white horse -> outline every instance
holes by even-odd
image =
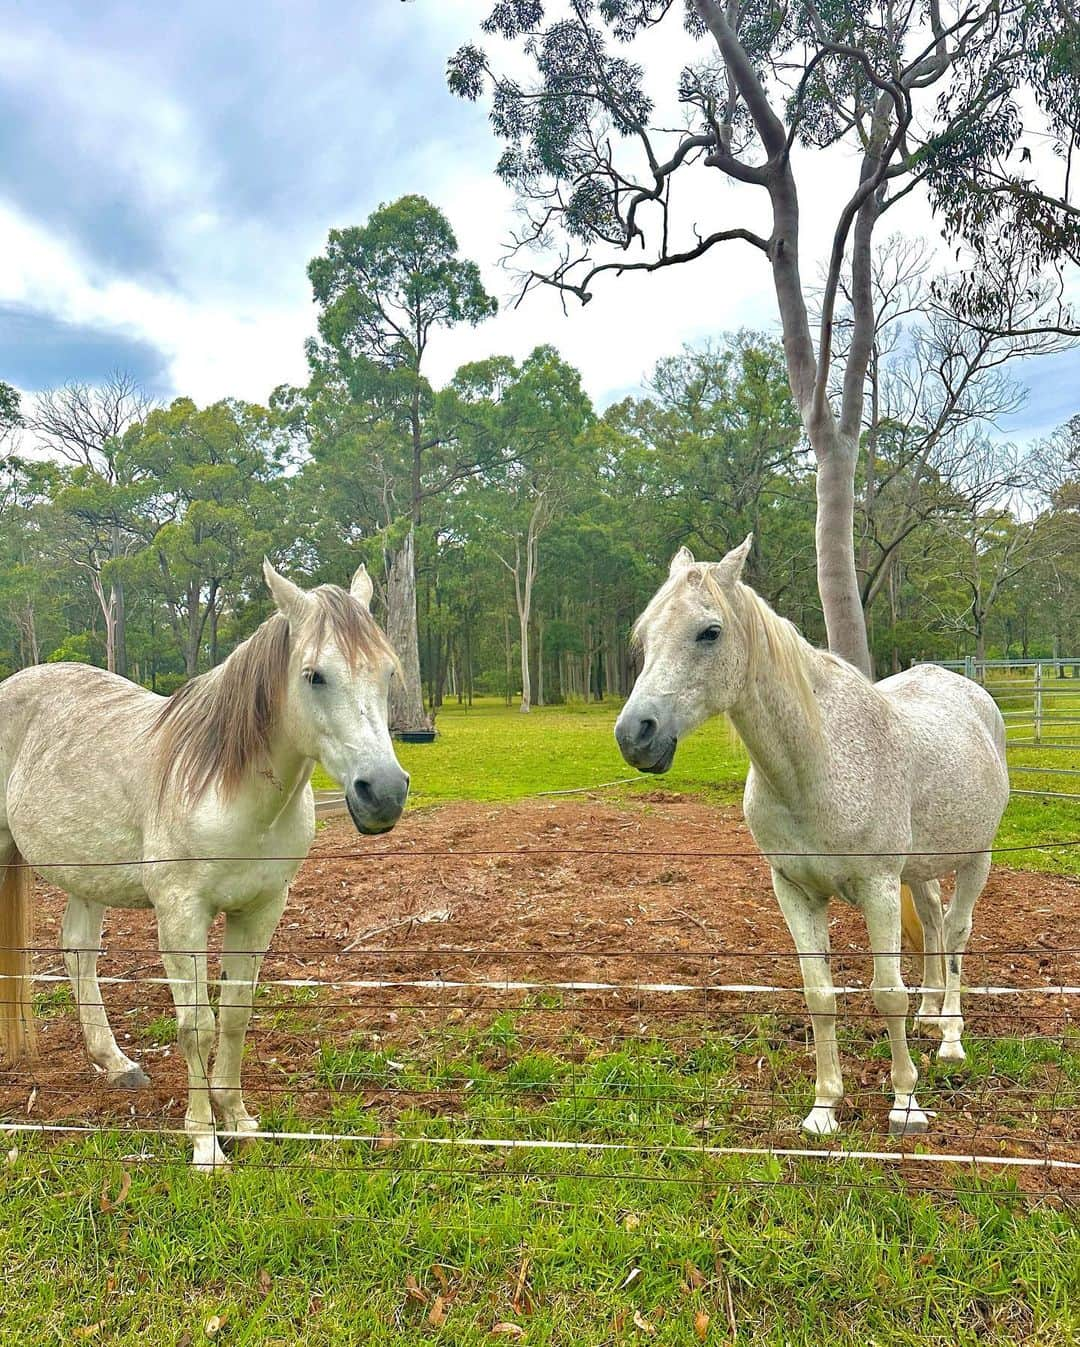
[[[120,1050],[107,1020],[96,975],[104,907],[153,907],[189,1079],[186,1131],[193,1139],[195,1168],[209,1171],[226,1164],[216,1133],[256,1131],[241,1094],[241,1059],[259,968],[286,901],[289,885],[315,834],[312,768],[319,761],[343,784],[352,818],[361,833],[385,832],[400,818],[410,780],[396,760],[387,727],[388,693],[397,658],[369,612],[372,582],[361,566],[347,591],[331,585],[304,592],[264,562],[264,573],[278,610],[220,666],[188,683],[167,700],[100,669],[68,664],[38,666],[16,674],[0,686],[0,967],[7,1004],[3,1038],[9,1060],[33,1049],[29,947],[31,877],[23,856],[69,895],[61,937],[89,1057],[114,1087],[137,1088],[149,1083],[140,1066]],[[220,1034],[210,1075],[215,1022],[207,994],[208,928],[220,912],[227,914],[221,959]]]
[[[751,541],[749,537],[715,565],[699,564],[684,547],[672,561],[668,577],[636,624],[644,652],[644,668],[616,724],[616,737],[626,761],[646,772],[668,771],[680,739],[713,715],[726,712],[751,756],[743,807],[752,835],[771,865],[774,891],[798,951],[817,1051],[816,1103],[802,1125],[814,1135],[833,1134],[843,1090],[835,1030],[835,996],[829,961],[827,901],[833,893],[863,910],[874,958],[873,1000],[889,1027],[894,1098],[888,1121],[893,1134],[926,1131],[927,1118],[914,1099],[917,1076],[906,1039],[907,993],[900,970],[901,881],[910,886],[926,942],[921,1020],[942,1030],[940,1058],[961,1060],[960,961],[971,931],[972,910],[989,874],[991,846],[1008,798],[1004,722],[990,695],[969,680],[935,666],[919,666],[874,685],[847,662],[814,648],[740,578]],[[944,913],[938,880],[954,871],[955,895]]]

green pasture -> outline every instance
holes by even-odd
[[[609,786],[605,793],[617,800],[659,789],[691,794],[720,803],[739,803],[747,769],[747,755],[724,721],[711,722],[681,743],[671,772],[661,777],[636,774],[620,757],[612,732],[618,709],[616,701],[535,709],[525,716],[499,699],[479,701],[471,708],[448,704],[437,717],[438,738],[433,745],[398,745],[399,759],[412,776],[411,808],[462,800],[507,801],[552,792]],[[1080,800],[1015,796],[1008,807],[997,840],[1004,848],[1080,837]],[[1049,748],[1009,747],[1011,765],[1048,768],[1080,767],[1080,727],[1079,723],[1053,729],[1065,742],[1076,741],[1076,751]],[[1013,867],[1080,875],[1080,847],[1003,853],[999,860]],[[1080,792],[1080,777],[1016,773],[1012,784],[1030,789]],[[1080,721],[1080,684],[1067,679],[1058,704]],[[1030,738],[1031,724],[1010,720],[1010,738]],[[330,790],[335,784],[320,771],[315,784]]]
[[[671,1033],[596,1042],[574,1031],[535,1042],[531,1017],[561,1009],[557,996],[464,1025],[429,1018],[411,1034],[407,1014],[380,1038],[340,1026],[328,1008],[302,1078],[284,1075],[266,1127],[332,1130],[386,1141],[255,1143],[227,1176],[209,1180],[187,1172],[181,1138],[117,1133],[58,1140],[32,1134],[9,1137],[0,1183],[5,1219],[0,1225],[0,1343],[258,1347],[520,1343],[570,1347],[712,1343],[720,1347],[1012,1347],[1069,1347],[1080,1338],[1080,1243],[1075,1208],[1025,1195],[1015,1170],[707,1155],[703,1149],[769,1136],[799,1146],[798,1120],[811,1101],[812,1063],[788,1017],[746,1016],[738,1030],[673,1025]],[[441,712],[434,746],[400,747],[419,809],[468,798],[493,802],[600,785],[615,802],[661,787],[724,803],[738,800],[747,761],[723,724],[710,725],[683,744],[668,777],[640,778],[625,768],[611,736],[615,705],[544,708],[525,716],[497,702]],[[986,1124],[982,1150],[1010,1149],[1009,1135],[1052,1135],[1080,1108],[1080,1041],[1006,1037],[976,1044],[966,1068],[944,1069],[921,1051],[923,1105]],[[843,1143],[850,1148],[881,1149],[886,1044],[875,1028],[844,1028],[843,1053],[856,1106],[847,1110]],[[1080,834],[1080,812],[1070,802],[1014,799],[999,838],[1005,846]],[[633,1150],[489,1150],[442,1143],[485,1137],[629,1144]],[[274,997],[274,1029],[309,1033],[318,993],[302,988],[294,1008]],[[1080,855],[1068,850],[1009,854],[1007,863],[1077,873]],[[136,1049],[170,1044],[171,1021],[132,1022]],[[334,1092],[329,1116],[311,1119],[301,1087],[313,1077]],[[58,989],[39,998],[44,1015],[71,1014],[70,998]],[[1062,753],[1023,749],[1037,766],[1059,765]]]

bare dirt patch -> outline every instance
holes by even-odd
[[[779,1069],[812,1077],[797,961],[771,891],[768,873],[737,810],[711,807],[666,791],[641,801],[530,801],[509,805],[461,804],[414,812],[387,838],[363,840],[344,817],[329,820],[299,875],[263,971],[264,984],[253,1023],[246,1080],[250,1097],[264,1109],[285,1095],[301,1111],[317,1117],[332,1105],[337,1087],[318,1068],[323,1047],[361,1041],[380,1052],[418,1048],[449,1026],[464,1035],[515,1009],[513,1048],[487,1044],[489,1053],[547,1050],[571,1057],[634,1039],[657,1038],[679,1047],[714,1035],[763,1046],[757,1064],[749,1060],[747,1090],[768,1103]],[[86,1061],[73,1006],[63,1004],[62,982],[43,984],[40,1062],[0,1075],[0,1107],[7,1118],[157,1126],[180,1123],[186,1094],[184,1066],[169,1039],[171,1006],[157,954],[151,913],[115,911],[107,919],[102,975],[132,979],[105,987],[105,999],[120,1042],[153,1076],[150,1088],[132,1096],[109,1091]],[[1064,1042],[1076,998],[1054,993],[1055,986],[1080,984],[1080,882],[996,867],[976,913],[965,983],[1045,988],[1036,995],[967,998],[969,1055],[977,1063],[981,1041],[1027,1036]],[[1024,1088],[1009,1086],[1008,1126],[992,1123],[1003,1086],[987,1073],[934,1104],[942,1109],[930,1145],[1047,1154],[1046,1081],[1036,1073]],[[857,1025],[859,1052],[846,1058],[852,1110],[879,1125],[885,1115],[887,1061],[864,1055],[882,1034],[867,995],[843,1000],[841,1013]],[[865,987],[872,973],[860,916],[837,903],[831,920],[837,984]],[[41,884],[36,971],[57,974],[62,894]],[[1078,1110],[1075,1087],[1053,1115],[1053,1155],[1075,1154]],[[763,1139],[799,1145],[794,1116],[773,1107],[761,1112],[757,1134]],[[365,1102],[391,1112],[402,1106],[400,1091],[368,1082],[360,1088]],[[763,1068],[766,1056],[796,1046],[795,1066]],[[766,995],[720,990],[734,984],[764,984],[791,990]],[[1040,1120],[1025,1126],[1026,1095],[1040,1092]],[[317,990],[275,984],[298,978],[334,984]],[[574,989],[568,983],[616,984],[615,989]],[[694,986],[698,991],[655,991],[656,985]],[[910,959],[906,975],[917,986],[920,972]],[[437,1105],[453,1110],[453,1093]]]

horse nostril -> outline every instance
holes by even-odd
[[[636,737],[636,743],[640,746],[645,746],[653,739],[657,731],[658,727],[657,720],[650,718],[643,718],[639,724]]]
[[[353,790],[356,796],[368,803],[373,803],[374,798],[371,786],[369,782],[359,778],[353,781]]]

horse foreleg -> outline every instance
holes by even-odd
[[[208,1064],[214,1038],[215,1018],[208,999],[206,946],[211,917],[210,910],[189,902],[178,908],[158,908],[158,925],[162,960],[169,980],[177,1016],[177,1039],[187,1065],[189,1094],[184,1128],[193,1141],[193,1166],[208,1173],[226,1168],[227,1162],[218,1142],[211,1105]]]
[[[915,1022],[915,1028],[934,1026],[940,1028],[940,1016],[945,985],[944,944],[944,913],[941,901],[939,881],[912,881],[910,887],[923,933],[923,981],[921,999]]]
[[[944,920],[944,942],[946,957],[946,988],[942,1008],[942,1041],[938,1052],[939,1060],[962,1061],[965,1055],[961,1040],[964,1026],[961,1008],[961,981],[962,957],[971,933],[973,908],[989,876],[991,858],[988,853],[972,857],[957,870],[955,891]]]
[[[120,1050],[108,1020],[101,994],[97,972],[104,909],[103,905],[69,896],[62,923],[63,958],[76,1002],[88,1055],[92,1063],[107,1074],[109,1085],[135,1090],[149,1084],[149,1079],[141,1067]]]
[[[827,900],[813,898],[774,869],[772,876],[774,891],[799,955],[806,1001],[811,1017],[816,1057],[816,1082],[814,1107],[802,1122],[803,1129],[815,1135],[832,1135],[839,1127],[835,1111],[843,1096],[843,1085],[836,1035],[836,998],[831,974]]]
[[[891,1075],[894,1097],[889,1116],[889,1132],[896,1135],[925,1132],[928,1126],[927,1116],[917,1105],[915,1091],[918,1075],[908,1047],[906,1025],[909,997],[902,976],[900,960],[901,923],[900,918],[900,886],[897,877],[861,881],[853,887],[864,913],[874,961],[874,974],[871,989],[875,1007],[884,1018],[889,1032],[892,1064]]]
[[[244,1042],[251,1016],[254,993],[263,956],[280,918],[287,896],[286,889],[252,908],[230,913],[227,918],[221,960],[221,983],[219,1005],[219,1036],[211,1081],[212,1103],[219,1121],[227,1131],[251,1132],[258,1130],[258,1120],[248,1114],[242,1098],[241,1069]]]

